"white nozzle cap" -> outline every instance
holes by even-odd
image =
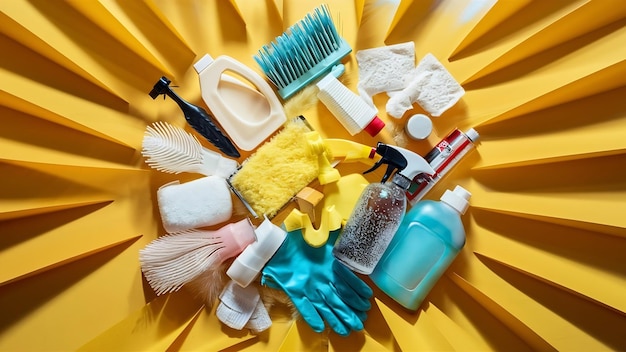
[[[478,140],[479,136],[478,132],[475,129],[471,128],[469,130],[465,132],[465,135],[474,143]]]
[[[246,287],[254,280],[265,265],[283,243],[286,237],[286,231],[272,223],[267,217],[263,222],[255,231],[257,241],[251,244],[236,258],[227,271],[227,275],[235,282],[241,286]]]
[[[440,200],[446,203],[452,207],[456,210],[461,214],[464,214],[469,206],[469,202],[467,201],[471,198],[471,193],[462,187],[457,185],[454,190],[455,191],[446,190],[442,196],[441,196]]]
[[[410,137],[416,140],[422,140],[426,138],[431,134],[433,125],[431,119],[427,116],[423,114],[415,114],[409,118],[405,127],[405,130]]]
[[[196,62],[193,66],[195,70],[198,74],[209,66],[214,60],[209,54],[205,54],[201,59]]]

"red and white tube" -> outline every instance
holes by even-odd
[[[455,129],[446,137],[437,144],[424,158],[436,172],[431,176],[429,180],[424,178],[419,175],[413,180],[413,183],[406,193],[408,201],[413,205],[423,198],[428,191],[454,166],[458,163],[458,161],[470,151],[479,137],[478,131],[471,129],[464,133],[458,129]]]

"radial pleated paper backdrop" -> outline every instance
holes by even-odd
[[[223,327],[213,312],[185,290],[157,297],[142,276],[137,252],[163,232],[156,201],[156,189],[169,181],[193,176],[164,174],[149,168],[140,154],[144,128],[155,121],[165,121],[192,132],[173,100],[151,99],[147,93],[162,75],[169,77],[179,95],[203,107],[198,77],[192,66],[203,54],[232,56],[260,73],[253,54],[322,3],[309,0],[148,0],[144,1],[86,0],[0,0],[0,306],[0,351],[104,350],[109,351],[212,350],[539,350],[584,351],[626,350],[626,6],[622,0],[477,0],[327,1],[340,32],[354,50],[346,62],[345,82],[355,91],[359,76],[355,55],[358,50],[414,41],[416,61],[432,52],[467,91],[459,103],[433,121],[434,131],[426,141],[408,141],[401,130],[404,122],[385,115],[386,94],[373,97],[388,128],[377,139],[361,134],[351,137],[321,103],[301,112],[324,137],[347,138],[373,146],[378,140],[400,144],[423,154],[454,128],[475,128],[481,136],[479,145],[427,197],[437,199],[444,190],[460,183],[472,193],[470,209],[464,217],[468,243],[416,313],[407,311],[377,289],[364,331],[344,338],[328,332],[316,335],[304,322],[291,320],[288,312],[272,310],[273,326],[259,336]]]

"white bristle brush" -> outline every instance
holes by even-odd
[[[147,280],[157,295],[177,291],[184,285],[211,268],[220,265],[225,260],[241,253],[246,246],[255,241],[256,237],[251,222],[247,219],[226,225],[216,231],[190,230],[166,235],[150,242],[147,246],[140,251],[140,258],[141,268]]]
[[[236,171],[238,165],[237,161],[223,156],[202,146],[195,136],[178,127],[165,122],[158,121],[147,127],[142,144],[142,155],[147,158],[146,163],[151,167],[163,172],[177,174],[182,172],[197,173],[208,176],[215,175],[226,178]]]

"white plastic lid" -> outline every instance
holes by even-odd
[[[440,200],[446,203],[451,206],[461,214],[464,214],[469,206],[469,202],[467,201],[471,198],[471,193],[462,187],[457,185],[454,190],[455,191],[446,190],[442,196],[441,196]]]
[[[472,128],[465,132],[465,135],[474,143],[478,140],[479,136],[478,132],[474,129]]]
[[[193,65],[194,68],[198,74],[211,64],[214,60],[209,54],[205,54],[204,56]]]
[[[256,277],[265,265],[283,243],[286,237],[286,231],[272,223],[267,217],[262,224],[255,230],[257,241],[249,245],[233,262],[227,271],[227,275],[235,282],[243,287],[247,287]]]
[[[422,140],[426,138],[431,134],[432,130],[432,123],[431,119],[427,116],[423,114],[415,114],[409,118],[405,127],[405,130],[410,137],[417,140]]]

